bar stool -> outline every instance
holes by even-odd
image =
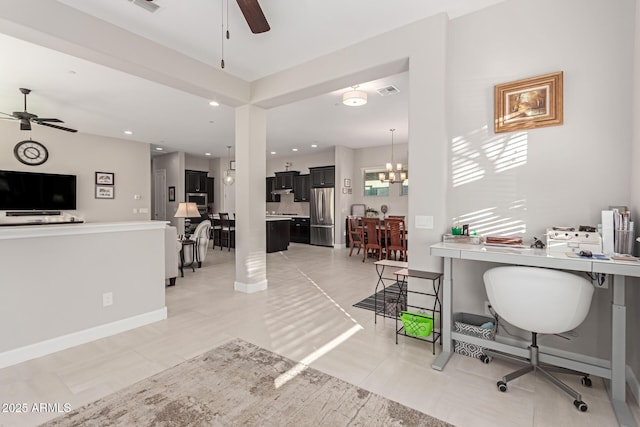
[[[229,252],[231,248],[232,237],[234,237],[235,230],[235,226],[232,226],[229,217],[229,213],[219,213],[220,220],[221,224],[220,235],[220,243],[221,251],[226,242],[226,244]]]

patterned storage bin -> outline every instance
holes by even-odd
[[[494,318],[490,317],[466,313],[455,313],[453,317],[454,325],[454,331],[462,334],[490,340],[494,340],[496,331],[496,323]],[[484,359],[484,348],[471,343],[459,342],[454,339],[454,351],[460,354],[471,357],[480,359]],[[490,329],[479,327],[483,324],[488,322],[494,323],[494,327]]]

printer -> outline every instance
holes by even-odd
[[[597,231],[577,231],[572,227],[552,227],[547,229],[547,248],[548,252],[556,253],[577,252],[589,250],[593,253],[602,253],[602,239],[600,235]]]

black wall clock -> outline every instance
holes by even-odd
[[[40,165],[46,162],[48,158],[48,151],[44,145],[36,141],[30,140],[25,140],[18,143],[14,148],[14,154],[17,159],[24,164],[33,166]]]

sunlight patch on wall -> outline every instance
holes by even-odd
[[[527,154],[528,136],[527,132],[517,132],[504,137],[498,137],[491,139],[481,146],[487,158],[493,162],[494,166],[494,171],[498,173],[526,164],[527,160]]]
[[[461,136],[453,138],[451,146],[452,154],[451,166],[452,176],[452,183],[453,187],[459,186],[465,184],[478,180],[484,177],[485,171],[479,164],[480,153],[471,147],[471,142]]]
[[[479,236],[485,236],[489,235],[496,236],[505,236],[526,234],[526,223],[522,216],[526,209],[526,200],[522,199],[511,202],[506,206],[502,207],[495,206],[474,211],[462,214],[456,218],[453,218],[452,223],[461,225],[465,224],[469,224],[469,230],[475,230]]]

